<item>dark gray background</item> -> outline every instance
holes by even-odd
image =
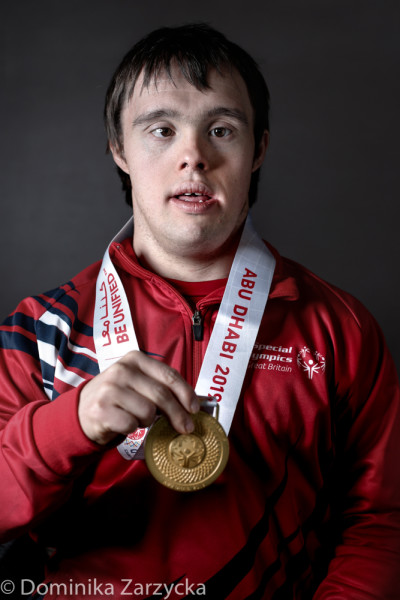
[[[88,264],[100,258],[110,238],[129,216],[110,157],[105,155],[105,137],[102,125],[103,98],[109,79],[122,56],[139,37],[159,26],[206,20],[247,49],[257,59],[267,79],[272,96],[271,143],[263,174],[259,200],[255,212],[259,231],[284,254],[308,266],[319,275],[356,295],[374,314],[382,326],[396,362],[400,364],[399,324],[398,221],[400,91],[399,86],[399,0],[281,0],[216,2],[106,0],[14,0],[1,8],[1,219],[0,223],[1,265],[0,316],[5,317],[22,297],[49,289],[65,281]]]

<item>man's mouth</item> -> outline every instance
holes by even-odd
[[[207,195],[200,193],[185,193],[179,195],[173,196],[176,198],[183,201],[188,202],[196,202],[203,203],[211,199],[211,197]]]
[[[173,190],[170,199],[180,210],[187,214],[194,215],[192,214],[199,215],[208,214],[217,203],[218,202],[214,195],[213,191],[209,186],[202,182],[196,182],[188,181],[181,184]]]

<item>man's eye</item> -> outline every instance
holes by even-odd
[[[159,137],[169,137],[174,134],[173,133],[172,129],[168,127],[160,127],[155,129],[151,132],[154,136]]]
[[[232,131],[228,128],[224,127],[216,127],[212,129],[211,128],[210,135],[214,137],[218,137],[220,138],[228,136],[231,132]]]

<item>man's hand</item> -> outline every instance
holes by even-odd
[[[166,415],[178,433],[190,433],[194,427],[190,414],[199,411],[200,404],[194,391],[176,370],[138,351],[132,351],[89,382],[81,391],[78,414],[82,429],[88,438],[101,445],[107,444],[120,435],[126,436],[137,428],[151,425],[158,410]]]

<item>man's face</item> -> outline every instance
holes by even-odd
[[[221,76],[216,70],[209,73],[210,89],[200,91],[189,84],[177,68],[172,70],[172,81],[165,72],[147,87],[142,88],[142,76],[138,79],[132,96],[122,113],[123,152],[113,151],[114,159],[121,168],[130,175],[135,223],[134,246],[137,255],[152,263],[151,257],[157,256],[157,260],[170,260],[177,256],[200,261],[229,252],[235,245],[238,231],[248,212],[248,192],[252,172],[260,166],[265,154],[267,133],[255,157],[253,129],[253,111],[244,81],[236,71]]]

